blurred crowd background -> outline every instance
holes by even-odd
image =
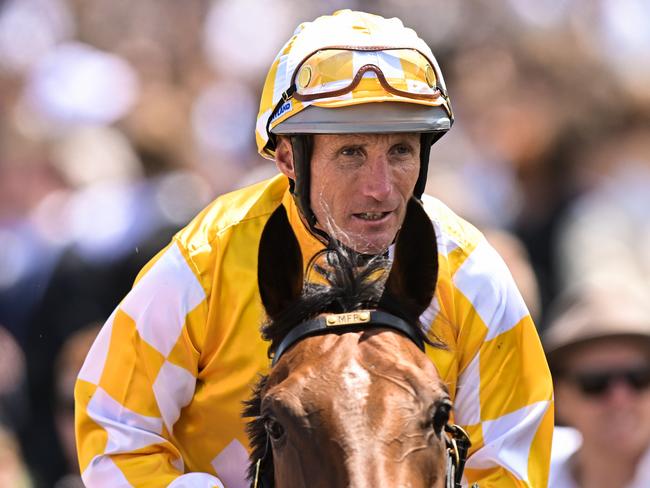
[[[0,451],[0,486],[79,487],[72,429],[72,384],[96,331],[130,287],[138,270],[198,211],[218,195],[275,174],[274,165],[256,154],[253,130],[264,76],[274,57],[298,23],[341,8],[354,8],[400,18],[431,45],[445,75],[456,116],[454,128],[432,150],[428,190],[483,230],[509,263],[542,332],[557,297],[633,282],[648,299],[650,284],[650,0],[387,0],[362,1],[226,0],[0,0]]]

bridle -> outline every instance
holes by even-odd
[[[424,343],[413,327],[401,318],[386,312],[375,310],[361,310],[347,313],[325,315],[301,323],[295,327],[285,336],[276,349],[272,361],[272,367],[276,364],[280,357],[291,345],[309,336],[331,333],[341,333],[355,331],[370,327],[387,327],[402,333],[414,342],[420,350],[424,351]]]
[[[447,457],[447,466],[445,488],[461,488],[461,482],[467,457],[468,451],[471,446],[471,442],[466,431],[457,425],[448,423],[444,429],[446,434],[445,438]],[[471,488],[478,488],[478,484],[474,483]]]
[[[347,313],[325,315],[301,323],[292,329],[280,343],[276,349],[272,359],[272,366],[276,364],[282,354],[292,345],[306,337],[331,333],[343,333],[356,331],[372,327],[386,327],[397,331],[405,335],[412,341],[424,352],[425,348],[423,340],[414,327],[395,315],[380,310],[361,310]],[[461,488],[461,482],[467,457],[471,443],[468,433],[458,425],[447,423],[444,428],[447,458],[445,488]],[[268,435],[264,455],[256,461],[255,475],[250,488],[274,488],[274,480],[264,475],[263,468],[269,462],[272,452]],[[478,488],[478,484],[473,484],[471,488]]]

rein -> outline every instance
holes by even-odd
[[[425,351],[424,341],[413,326],[396,316],[386,312],[375,310],[361,310],[353,312],[338,314],[330,314],[303,322],[291,330],[279,344],[272,358],[272,367],[276,364],[284,352],[292,345],[306,337],[331,333],[342,333],[360,330],[371,327],[386,327],[402,333],[414,342],[420,350]],[[461,488],[461,482],[468,453],[471,443],[468,435],[460,426],[447,423],[444,428],[447,457],[447,464],[445,488]],[[265,453],[256,462],[255,476],[250,488],[274,488],[274,480],[268,478],[264,470],[268,462],[272,462],[270,441],[267,434]],[[478,484],[474,484],[471,488],[478,488]]]

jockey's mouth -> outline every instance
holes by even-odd
[[[380,221],[388,217],[393,211],[387,211],[385,212],[368,212],[354,213],[353,216],[355,218],[367,221]]]

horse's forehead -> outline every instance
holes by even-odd
[[[408,379],[415,385],[419,383],[430,386],[440,386],[444,389],[437,370],[432,361],[418,349],[412,341],[399,333],[384,330],[374,333],[362,344],[358,351],[362,364],[368,365],[372,370],[378,370],[385,373],[390,371],[394,375]]]
[[[276,390],[284,390],[293,397],[314,400],[330,392],[338,391],[344,397],[361,399],[377,389],[397,388],[423,401],[433,400],[435,396],[445,394],[444,386],[440,380],[435,367],[408,339],[398,334],[389,332],[363,337],[359,334],[345,334],[341,336],[324,336],[311,338],[299,344],[290,352],[282,380],[276,382]]]
[[[339,384],[340,392],[340,398],[344,400],[343,402],[346,406],[347,413],[347,417],[354,415],[363,415],[368,401],[373,380],[371,375],[367,369],[359,363],[356,357],[350,357],[347,363],[340,371],[340,380]]]

